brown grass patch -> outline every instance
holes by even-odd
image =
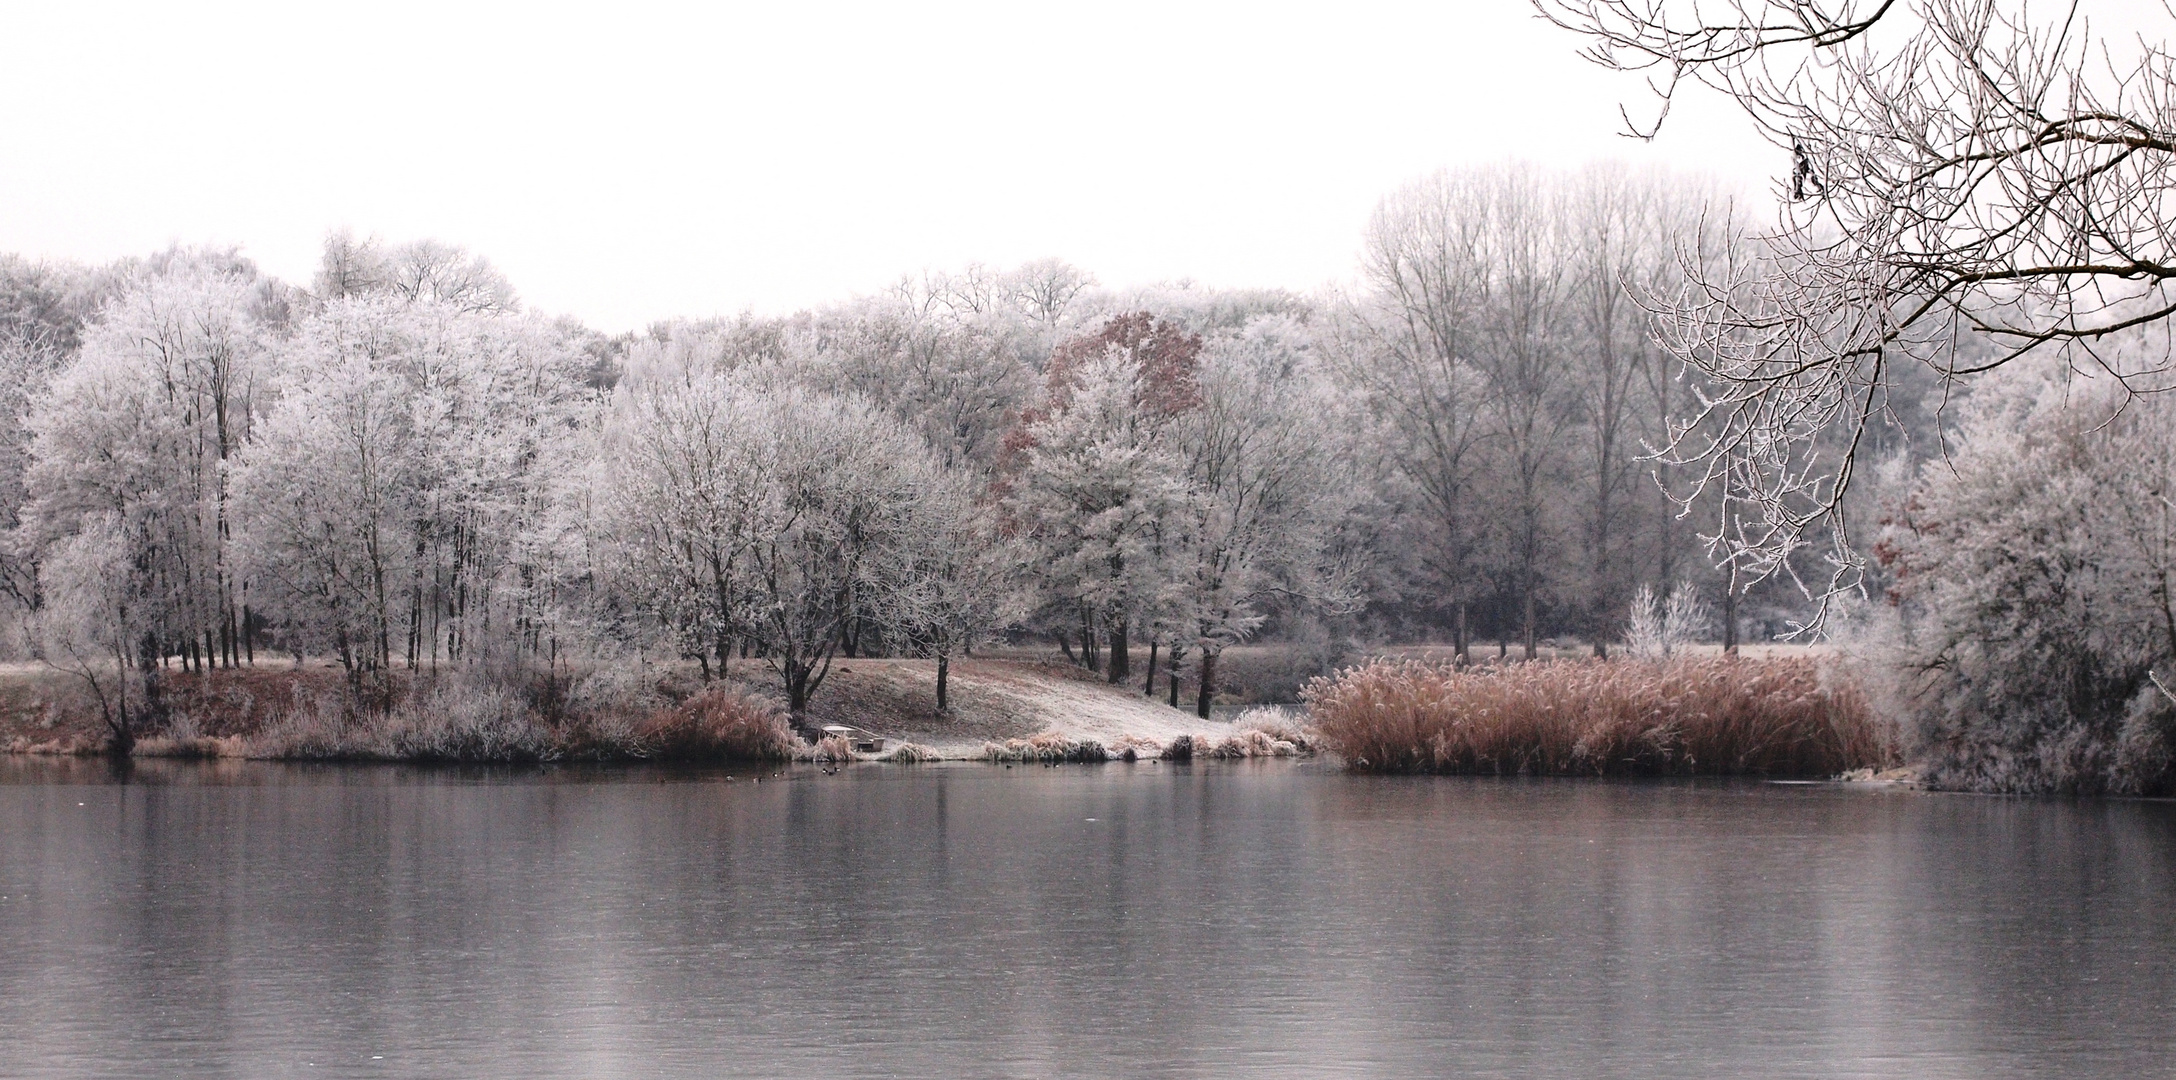
[[[1355,769],[1504,775],[1653,775],[1748,774],[1822,776],[1894,763],[1895,749],[1855,684],[1829,678],[1819,663],[1809,659],[1755,660],[1717,656],[1663,660],[1559,661],[1470,670],[1425,661],[1378,661],[1311,684],[1306,695],[1323,740]]]
[[[801,744],[791,731],[785,713],[771,702],[721,683],[671,709],[661,710],[636,727],[634,737],[638,756],[678,760],[790,761]]]

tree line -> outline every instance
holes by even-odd
[[[1226,649],[1268,635],[1449,641],[1463,659],[1482,636],[1532,658],[1548,635],[1574,635],[1601,655],[1622,636],[1635,590],[1689,580],[1720,593],[1734,635],[1744,590],[1703,558],[1720,502],[1685,502],[1656,456],[1701,389],[1655,341],[1641,298],[1676,289],[1690,260],[1730,246],[1718,198],[1682,178],[1605,166],[1570,173],[1509,166],[1435,174],[1388,196],[1368,224],[1356,282],[1310,295],[1178,285],[1114,291],[1058,260],[912,276],[886,292],[792,314],[671,321],[618,337],[530,311],[488,260],[445,244],[331,237],[307,286],[274,280],[232,251],[182,249],[99,268],[0,260],[0,355],[8,401],[0,474],[6,540],[0,582],[16,617],[11,648],[76,670],[128,708],[124,672],[250,664],[260,652],[335,658],[358,692],[388,692],[394,673],[487,668],[555,670],[629,652],[677,658],[716,678],[742,662],[768,666],[798,716],[841,655],[955,656],[997,636],[1037,636],[1101,675],[1178,704],[1182,672],[1206,715]]]

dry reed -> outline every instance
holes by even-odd
[[[786,716],[774,703],[724,685],[717,685],[671,709],[660,710],[632,730],[636,756],[655,759],[777,761],[791,761],[804,746],[792,732]]]
[[[911,764],[933,762],[939,760],[939,755],[931,748],[911,742],[904,742],[880,759],[887,762],[901,764]]]
[[[1008,739],[1003,743],[985,742],[983,754],[985,760],[995,763],[1098,763],[1110,760],[1112,754],[1102,743],[1092,739],[1070,739],[1054,733],[1043,733],[1024,739]]]
[[[1656,660],[1554,661],[1475,669],[1418,661],[1380,661],[1313,682],[1304,694],[1323,740],[1357,770],[1510,775],[1649,775],[1748,774],[1820,776],[1894,764],[1895,749],[1855,684],[1829,679],[1816,661],[1704,657]]]

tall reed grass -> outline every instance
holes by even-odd
[[[1744,774],[1822,776],[1895,763],[1897,744],[1857,686],[1809,659],[1701,658],[1553,661],[1474,669],[1420,661],[1379,661],[1315,681],[1305,692],[1317,732],[1352,767],[1360,770],[1514,775],[1655,775]]]
[[[662,710],[634,729],[634,756],[680,760],[714,759],[760,761],[792,761],[805,746],[792,732],[786,715],[776,704],[736,689],[717,685],[669,710]]]

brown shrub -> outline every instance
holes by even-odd
[[[657,711],[636,727],[633,736],[641,757],[672,760],[712,760],[791,761],[800,743],[791,731],[784,713],[773,703],[723,685],[716,685],[675,707]]]
[[[285,665],[270,665],[192,672],[162,671],[157,678],[162,709],[171,722],[192,725],[203,736],[254,735],[281,719],[291,708],[298,691],[321,695],[342,692],[343,674],[335,667],[292,668]]]
[[[1671,775],[1716,774],[1831,775],[1855,768],[1892,764],[1893,748],[1855,684],[1830,685],[1816,661],[1702,657],[1659,660],[1553,661],[1473,670],[1420,661],[1378,661],[1311,684],[1306,693],[1318,732],[1352,767],[1366,770],[1523,775]]]

